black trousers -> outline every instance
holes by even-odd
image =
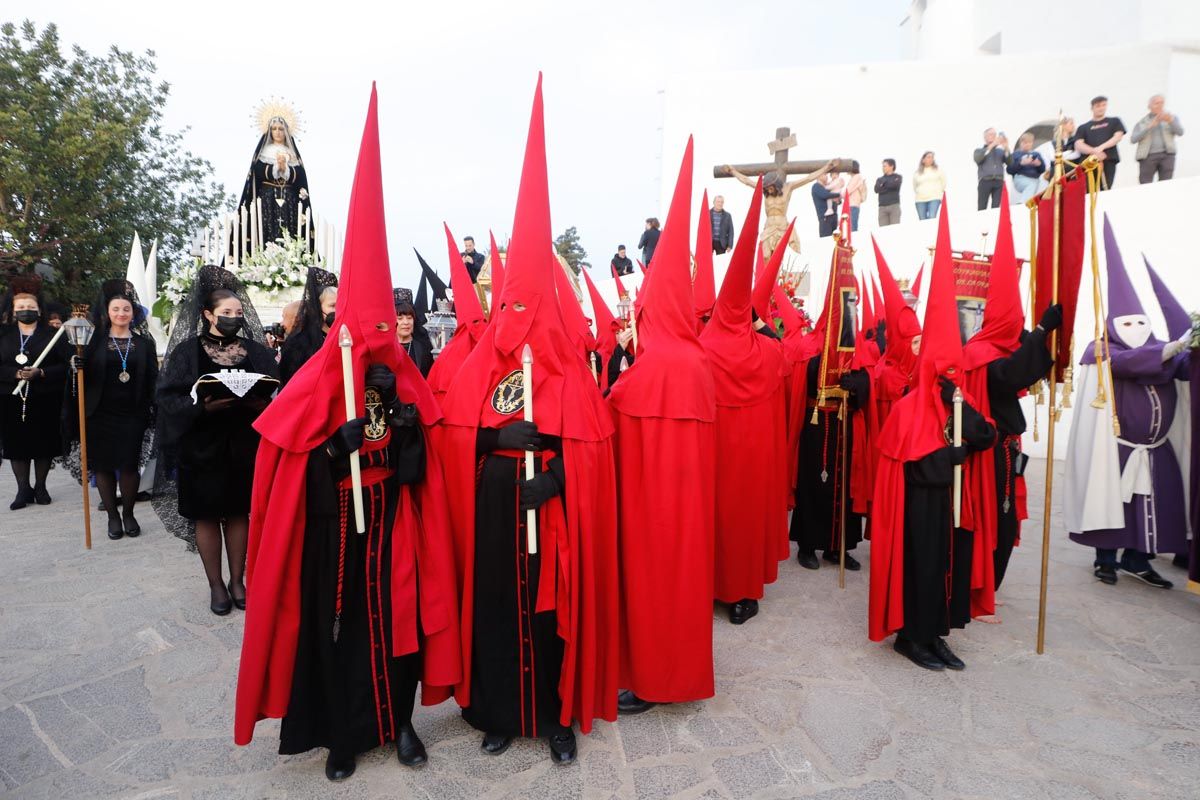
[[[988,179],[981,179],[978,184],[978,210],[984,210],[988,208],[989,200],[992,208],[999,208],[1001,200],[1001,194],[1004,181],[1000,178],[990,178]]]

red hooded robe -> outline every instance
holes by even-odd
[[[655,268],[648,276],[639,323],[641,353],[613,387],[610,398],[616,429],[621,597],[621,685],[647,701],[682,702],[712,697],[714,690],[712,638],[712,596],[715,507],[715,394],[708,359],[695,334],[688,245],[691,195],[692,143],[689,139],[669,213],[655,253]]]
[[[475,564],[477,432],[481,427],[500,428],[521,418],[522,405],[505,414],[492,403],[501,383],[515,372],[520,375],[523,346],[529,344],[533,354],[534,421],[541,433],[561,437],[567,484],[563,496],[549,500],[537,511],[541,572],[537,611],[554,609],[564,652],[558,689],[563,726],[577,720],[583,733],[590,732],[594,718],[615,720],[618,685],[618,596],[615,489],[611,417],[584,362],[572,345],[559,308],[552,270],[561,269],[553,254],[547,179],[541,79],[540,74],[533,107],[502,297],[486,332],[464,364],[444,402],[445,422],[440,443],[448,488],[455,500],[451,512],[462,599],[463,680],[453,691],[460,706],[470,706],[475,570],[495,566]]]
[[[254,423],[262,437],[255,467],[246,573],[248,601],[237,687],[234,737],[239,746],[250,743],[257,720],[287,715],[300,621],[300,570],[306,524],[306,472],[310,451],[322,445],[345,420],[340,337],[331,334]],[[423,703],[433,703],[433,687],[457,684],[462,676],[454,570],[446,495],[437,454],[427,449],[426,477],[418,484],[401,486],[392,535],[391,591],[393,657],[421,651],[423,659]],[[441,417],[436,404],[418,369],[396,340],[383,204],[376,93],[373,86],[350,203],[336,316],[338,331],[345,327],[351,333],[357,416],[364,414],[365,375],[369,364],[383,363],[395,373],[399,400],[416,405],[427,438]]]
[[[751,325],[751,288],[762,193],[760,179],[719,293],[714,313],[700,337],[713,369],[717,407],[717,452],[722,466],[716,492],[716,552],[714,594],[717,600],[730,603],[763,597],[764,586],[777,578],[781,548],[787,549],[787,507],[780,503],[773,481],[767,479],[763,455],[772,451],[774,443],[786,438],[786,419],[781,388],[782,351],[778,344],[754,332]]]
[[[977,409],[987,417],[992,416],[987,376],[988,365],[996,360],[1008,357],[1019,347],[1024,318],[1018,284],[1019,267],[1015,255],[1006,186],[1002,192],[996,247],[991,260],[986,302],[981,327],[963,347],[963,365],[966,391],[977,400]],[[998,505],[994,454],[991,450],[973,454],[968,458],[964,489],[970,496],[975,511],[976,536],[973,554],[972,587],[972,616],[995,614],[994,595],[995,580],[993,556],[997,543]],[[1018,476],[1018,499],[1023,501],[1024,478]],[[1022,502],[1018,502],[1018,520],[1025,516]]]
[[[942,402],[940,377],[947,377],[962,388],[962,354],[947,215],[944,199],[940,217],[937,248],[930,274],[925,325],[918,362],[916,386],[896,402],[880,435],[877,475],[874,488],[869,605],[869,638],[877,642],[905,626],[905,516],[906,498],[905,463],[918,461],[948,445],[945,428],[953,410]],[[968,495],[964,487],[962,527],[971,529]],[[978,409],[969,393],[964,391],[964,401]]]

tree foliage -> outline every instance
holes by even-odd
[[[44,263],[53,268],[56,287],[66,299],[89,300],[101,279],[123,275],[134,231],[145,241],[158,238],[161,257],[173,262],[187,250],[192,236],[223,205],[223,188],[211,180],[212,165],[182,148],[182,132],[164,131],[160,120],[169,95],[169,84],[155,81],[155,53],[136,55],[113,46],[102,56],[93,56],[77,46],[65,57],[54,24],[39,32],[30,20],[0,25],[0,280]]]
[[[571,226],[555,239],[554,244],[557,252],[568,264],[577,276],[582,266],[591,266],[586,260],[587,256],[586,250],[582,247],[576,227]]]

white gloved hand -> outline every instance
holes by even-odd
[[[1163,362],[1169,361],[1177,356],[1181,353],[1188,347],[1191,337],[1191,332],[1190,330],[1180,338],[1172,341],[1164,345],[1163,354]]]

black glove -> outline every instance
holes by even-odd
[[[940,395],[944,404],[948,407],[952,405],[954,394],[956,389],[956,385],[946,377],[943,376],[939,378],[941,389]]]
[[[552,472],[544,471],[539,473],[534,478],[519,481],[520,511],[526,511],[538,508],[554,496],[558,495],[561,489],[556,478]]]
[[[387,420],[389,425],[393,427],[408,427],[415,426],[418,421],[418,414],[416,404],[402,403],[397,400],[388,410]]]
[[[536,426],[533,422],[519,421],[510,424],[499,430],[497,441],[497,449],[506,450],[522,450],[537,451],[541,449],[541,439]]]
[[[877,326],[876,333],[876,339],[881,355],[886,349],[886,322],[880,321]]]
[[[390,368],[382,364],[371,364],[366,373],[366,384],[375,388],[380,392],[383,408],[391,408],[397,399],[396,388],[396,378]]]
[[[1063,320],[1063,310],[1061,304],[1052,304],[1046,309],[1041,318],[1038,326],[1048,333],[1061,327]]]
[[[948,448],[952,465],[957,466],[964,464],[968,455],[968,448],[964,445],[959,446],[949,446]]]
[[[361,448],[364,440],[364,428],[368,421],[366,417],[361,417],[343,423],[326,442],[324,446],[327,455],[332,459],[343,457]]]

